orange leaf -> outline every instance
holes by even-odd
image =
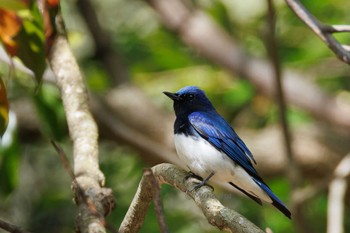
[[[47,0],[48,5],[52,8],[54,7],[58,7],[59,5],[59,0]]]
[[[58,13],[59,15],[60,7],[59,5],[60,1],[58,0],[46,0],[44,5],[44,9],[43,14],[44,22],[45,40],[46,38],[45,44],[46,48],[45,49],[47,55],[49,52],[55,37],[57,36],[56,20]]]
[[[2,41],[6,48],[8,53],[12,56],[16,56],[16,51],[17,45],[14,39],[14,38],[18,33],[20,31],[22,24],[21,25],[21,20],[16,14],[14,11],[0,9],[0,40]]]

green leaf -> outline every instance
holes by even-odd
[[[226,91],[223,97],[223,101],[225,105],[227,105],[231,108],[236,109],[240,108],[243,105],[250,101],[254,94],[253,88],[249,82],[242,80],[238,80],[235,84],[231,86],[229,90]]]
[[[26,8],[26,5],[24,1],[22,0],[1,0],[0,3],[0,8],[2,8],[4,9],[16,11],[21,10]]]
[[[12,192],[16,187],[18,183],[19,177],[18,170],[19,172],[20,159],[20,155],[21,155],[19,151],[18,144],[15,137],[14,136],[12,143],[12,144],[7,147],[0,147],[0,184],[1,182],[0,190],[0,194],[7,196],[12,193]]]
[[[38,89],[38,93],[34,95],[34,99],[40,120],[42,129],[48,138],[53,138],[58,141],[63,139],[68,133],[64,111],[61,100],[59,96],[58,90],[54,87],[50,85],[43,85],[42,88]]]
[[[30,11],[23,11],[19,14],[22,19],[22,28],[18,35],[17,34],[16,39],[18,46],[17,51],[17,55],[26,66],[34,72],[36,80],[40,84],[42,77],[44,71],[46,67],[45,52],[45,40],[44,34],[43,19],[41,14],[36,3],[33,3],[31,7]]]
[[[6,88],[4,83],[1,77],[0,78],[0,136],[2,136],[6,129],[8,124],[9,112],[9,106],[7,98]]]

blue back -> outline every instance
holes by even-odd
[[[205,112],[194,112],[189,115],[188,119],[191,124],[198,133],[198,134],[209,142],[216,148],[220,151],[224,152],[227,155],[236,163],[243,167],[248,173],[254,177],[258,177],[258,175],[252,164],[252,160],[255,164],[255,161],[252,154],[244,143],[230,126],[216,111],[209,111]]]

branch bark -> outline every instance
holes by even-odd
[[[4,221],[5,220],[0,219],[0,228],[8,232],[13,233],[31,233],[27,231],[22,229],[21,227],[14,225]]]
[[[229,232],[242,233],[262,233],[262,230],[238,213],[223,206],[217,199],[209,186],[204,186],[199,189],[195,190],[194,187],[198,181],[194,179],[187,179],[186,177],[188,173],[171,164],[160,164],[152,168],[152,172],[160,185],[164,184],[168,184],[178,189],[191,197],[202,211],[209,223],[221,230],[225,230]],[[144,175],[133,200],[119,230],[120,233],[131,232],[136,232],[141,227],[138,223],[142,223],[150,203],[153,197],[153,187],[147,180]]]
[[[348,25],[335,25],[333,26],[329,25],[325,25],[319,21],[301,4],[299,0],[285,0],[288,5],[299,18],[327,45],[340,60],[350,65],[350,52],[333,37],[332,33],[349,32],[350,26]]]
[[[348,179],[350,176],[350,154],[349,154],[343,158],[336,168],[334,172],[334,177],[329,186],[328,210],[327,219],[327,233],[344,233],[344,213],[345,195],[347,188]]]
[[[67,39],[62,35],[58,35],[54,42],[49,55],[49,62],[54,73],[57,79],[57,85],[60,90],[65,112],[67,119],[70,135],[73,141],[74,173],[77,181],[87,197],[92,203],[98,214],[92,212],[89,205],[86,203],[77,201],[78,211],[77,222],[80,232],[106,232],[105,228],[105,224],[103,216],[112,208],[109,206],[112,194],[111,189],[103,188],[105,180],[103,173],[100,171],[98,163],[98,142],[97,144],[98,135],[96,123],[93,119],[88,106],[88,97],[86,88],[81,73],[74,57],[70,49]],[[76,192],[76,200],[80,200],[79,199]]]

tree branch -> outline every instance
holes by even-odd
[[[169,231],[165,221],[165,217],[163,207],[161,200],[160,193],[160,189],[158,181],[156,179],[153,174],[152,169],[148,168],[144,170],[144,175],[148,180],[148,182],[150,182],[152,186],[153,194],[153,199],[154,207],[158,223],[160,228],[160,232],[163,233],[168,233]]]
[[[92,201],[94,206],[99,214],[91,213],[89,206],[85,203],[78,200],[79,196],[75,195],[77,200],[78,210],[77,222],[80,232],[105,232],[105,220],[100,218],[110,211],[110,207],[108,203],[113,199],[111,190],[106,188],[101,188],[104,184],[104,174],[99,170],[98,159],[98,145],[97,141],[98,135],[96,123],[93,119],[88,106],[88,97],[86,88],[81,73],[74,57],[70,49],[67,39],[62,35],[58,35],[55,39],[50,52],[48,60],[57,80],[57,86],[59,87],[68,124],[70,135],[73,141],[74,173],[77,181],[87,197]]]
[[[5,220],[0,219],[0,228],[8,232],[13,233],[29,233],[28,231],[24,230],[21,228],[17,226],[4,221]]]
[[[225,207],[218,201],[209,186],[204,186],[196,190],[194,188],[198,181],[192,178],[190,179],[186,179],[188,173],[171,164],[160,164],[152,168],[153,173],[159,184],[168,184],[173,186],[190,196],[201,210],[206,217],[209,223],[221,230],[238,233],[260,233],[264,232],[255,225],[236,212]],[[119,230],[120,233],[131,232],[136,232],[140,228],[143,221],[150,202],[152,200],[153,190],[152,186],[143,175],[143,177],[133,200]]]
[[[295,191],[300,187],[301,183],[301,173],[298,165],[295,160],[295,156],[292,149],[292,137],[287,119],[287,105],[285,99],[284,89],[282,85],[282,70],[280,60],[278,56],[278,42],[276,38],[276,17],[275,8],[272,0],[267,0],[268,10],[268,30],[266,34],[266,45],[269,56],[273,66],[275,82],[275,100],[277,103],[279,111],[279,119],[282,131],[284,148],[285,153],[288,160],[289,167],[287,170],[287,175],[289,183],[290,183],[292,196]],[[296,202],[291,202],[291,211],[292,211],[298,232],[311,232],[309,225],[305,225],[307,222],[303,211],[297,210],[303,207]]]
[[[335,33],[350,32],[350,25],[323,25],[322,31],[323,30],[324,32],[331,33]]]
[[[350,154],[349,154],[343,158],[336,168],[334,172],[334,177],[329,186],[328,210],[327,219],[327,233],[344,233],[344,209],[345,195],[347,188],[348,179],[350,176]]]
[[[269,56],[273,67],[275,83],[275,89],[274,87],[275,96],[275,100],[277,103],[279,110],[279,119],[281,126],[283,134],[283,140],[286,154],[289,161],[293,163],[293,153],[291,145],[291,135],[289,125],[288,125],[286,113],[287,109],[287,103],[286,105],[284,90],[282,84],[282,70],[279,57],[278,56],[278,42],[276,38],[276,18],[275,9],[272,0],[267,0],[268,10],[268,31],[266,34],[267,39],[266,40],[266,45]],[[292,183],[293,188],[297,186],[294,180]]]
[[[128,71],[125,65],[122,61],[121,57],[113,47],[108,34],[104,31],[99,22],[93,5],[90,0],[77,0],[76,4],[86,23],[90,31],[95,44],[95,58],[101,60],[106,70],[109,74],[114,85],[118,85],[127,82],[129,77]]]
[[[148,163],[154,164],[166,161],[176,164],[179,164],[175,150],[167,144],[154,140],[153,136],[166,138],[168,134],[170,135],[171,129],[167,132],[164,131],[161,135],[154,131],[153,134],[146,134],[146,135],[139,131],[138,124],[130,126],[121,120],[108,108],[104,102],[97,98],[94,98],[92,102],[92,108],[95,116],[103,132],[113,139],[123,142],[127,144],[141,153]],[[148,119],[152,119],[152,122],[148,121],[142,121],[138,123],[144,124],[148,122],[151,124],[157,122],[160,125],[167,125],[162,123],[164,121],[156,121],[157,118],[153,118],[153,114],[148,115],[142,110],[145,108],[139,108],[134,105],[129,105],[135,107],[134,110],[139,110],[138,114],[135,112],[129,115],[130,119],[141,117],[145,119],[146,115]],[[127,108],[124,113],[130,113]],[[145,125],[146,128],[150,127]],[[162,126],[157,128],[163,128]]]
[[[240,45],[236,42],[224,31],[220,28],[203,12],[197,9],[191,10],[181,1],[175,0],[169,0],[165,1],[159,0],[145,0],[152,6],[166,26],[177,33],[184,43],[198,52],[204,57],[225,68],[233,74],[237,74],[247,79],[263,94],[273,98],[274,88],[273,70],[270,63],[262,59],[253,57],[247,54],[242,50]],[[335,126],[341,130],[346,129],[349,133],[350,127],[350,122],[346,116],[350,115],[350,107],[348,104],[342,106],[332,97],[326,94],[313,84],[305,79],[301,79],[300,76],[306,76],[290,70],[285,69],[282,77],[283,81],[282,84],[285,89],[285,93],[286,101],[291,103],[307,111],[317,118],[322,120]],[[210,46],[207,45],[210,40]]]
[[[301,4],[299,0],[285,0],[288,5],[299,18],[318,36],[321,40],[327,44],[327,45],[340,60],[350,65],[350,54],[348,50],[344,49],[342,45],[333,37],[332,33],[339,32],[350,32],[350,25],[337,25],[333,26],[325,25],[320,22]]]

